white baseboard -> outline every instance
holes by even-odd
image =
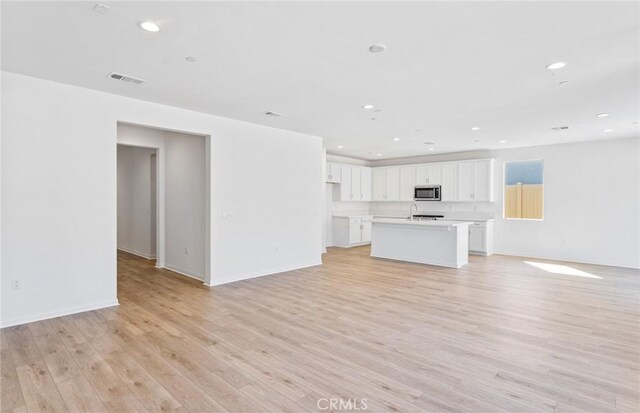
[[[135,250],[129,249],[124,247],[118,246],[117,249],[122,251],[128,253],[144,258],[148,260],[156,259],[156,255],[152,256],[142,252]]]
[[[174,266],[170,264],[166,264],[163,268],[182,275],[195,279],[199,281],[204,281],[204,278],[193,274],[191,274]]]
[[[29,323],[54,318],[65,316],[78,313],[111,307],[120,305],[117,299],[115,300],[110,300],[83,306],[78,306],[49,312],[39,313],[7,320],[0,320],[0,328],[4,328]]]
[[[563,261],[573,263],[595,265],[616,267],[634,269],[640,269],[640,266],[626,265],[621,265],[617,263],[605,262],[601,261],[585,260],[580,260],[569,258],[558,257],[548,256],[545,257],[541,256],[530,255],[514,252],[495,251],[494,254],[514,257],[518,257],[532,259],[548,260],[559,261]]]
[[[212,287],[239,281],[275,274],[292,271],[315,266],[322,265],[322,260],[316,262],[283,267],[266,271],[262,271],[234,276],[221,279],[213,280],[209,284],[205,283],[205,285]]]

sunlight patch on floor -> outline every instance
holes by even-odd
[[[538,268],[551,273],[583,277],[587,278],[602,279],[602,277],[579,270],[565,265],[552,264],[548,263],[537,262],[527,261],[523,261],[529,265]]]

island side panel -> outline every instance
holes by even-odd
[[[374,222],[371,252],[371,257],[384,258],[419,263],[458,268],[465,263],[464,258],[460,256],[460,244],[467,246],[464,240],[468,242],[468,238],[461,239],[460,230],[457,226],[444,226],[408,225],[381,223]],[[462,230],[468,230],[468,226],[462,225]]]

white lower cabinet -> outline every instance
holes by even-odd
[[[334,246],[345,247],[350,247],[368,244],[371,242],[372,224],[373,216],[366,215],[364,216],[355,216],[333,217],[333,242]]]
[[[493,254],[493,220],[486,221],[474,222],[469,227],[469,253],[471,254],[488,256]]]

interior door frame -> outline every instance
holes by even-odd
[[[202,281],[206,286],[211,286],[212,256],[211,246],[212,230],[212,221],[211,217],[212,209],[211,191],[212,177],[211,148],[211,135],[202,133],[167,127],[150,125],[118,120],[116,124],[116,145],[134,146],[152,149],[156,149],[156,268],[165,268],[165,249],[166,245],[165,236],[165,157],[164,142],[153,143],[142,141],[126,141],[120,142],[117,133],[117,125],[120,124],[169,132],[183,133],[203,137],[205,145],[205,217],[204,276]]]

